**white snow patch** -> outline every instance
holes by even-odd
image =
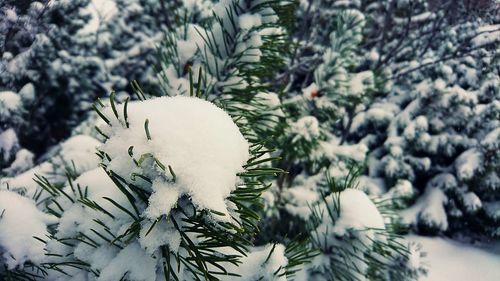
[[[3,104],[3,105],[6,109],[10,111],[14,111],[20,107],[21,103],[21,97],[17,94],[15,92],[9,91],[4,91],[0,92],[0,105]]]
[[[481,248],[442,238],[433,238],[412,235],[405,237],[409,240],[421,244],[424,252],[428,253],[425,261],[428,265],[429,271],[427,276],[423,276],[418,280],[423,281],[468,281],[472,280],[491,281],[496,281],[500,280],[500,253],[489,252],[487,249],[494,245],[483,245]]]
[[[318,138],[320,135],[319,121],[313,116],[306,116],[301,118],[297,122],[292,123],[291,128],[292,132],[297,135],[293,138],[292,143],[299,141],[300,139],[304,139],[307,141],[311,141]]]
[[[489,25],[483,26],[481,27],[477,30],[479,34],[474,38],[471,40],[473,46],[475,47],[493,43],[497,41],[500,41],[500,24],[495,24],[497,25]]]
[[[100,275],[97,279],[97,281],[114,281],[119,280],[125,275],[129,280],[146,281],[156,281],[156,263],[155,259],[145,252],[141,250],[140,246],[136,243],[132,243],[125,248],[101,271]],[[133,256],[133,262],[130,261]]]
[[[413,206],[400,212],[403,222],[407,224],[415,224],[418,220],[422,220],[429,225],[443,231],[447,230],[448,224],[446,212],[444,206],[448,199],[441,189],[428,185],[424,193]]]
[[[251,248],[247,256],[241,259],[241,264],[237,266],[230,264],[225,265],[225,269],[229,272],[236,273],[242,276],[239,279],[232,276],[220,276],[222,281],[223,280],[231,281],[236,280],[248,281],[261,280],[286,281],[287,279],[285,275],[281,276],[275,275],[275,272],[283,273],[288,261],[285,255],[285,247],[280,244],[269,245]],[[228,254],[239,254],[231,249],[228,249]]]
[[[458,178],[462,180],[468,180],[472,178],[481,168],[482,160],[482,155],[477,149],[473,148],[466,151],[461,154],[455,161],[455,170],[456,168]]]
[[[37,209],[34,202],[12,191],[0,191],[0,214],[3,214],[0,218],[0,249],[4,249],[2,256],[8,268],[13,269],[24,264],[28,260],[36,264],[42,262],[44,257],[44,243],[34,239],[33,235],[44,240],[47,234],[46,228],[47,224],[56,223],[56,218],[41,212]]]
[[[91,15],[90,19],[84,27],[77,32],[80,34],[88,34],[97,32],[99,28],[102,23],[107,21],[118,12],[115,0],[91,0],[90,4],[84,10]]]
[[[7,161],[15,151],[16,150],[18,149],[19,145],[18,139],[16,134],[14,130],[10,128],[1,133],[0,134],[0,153],[2,153],[2,157],[4,161]]]

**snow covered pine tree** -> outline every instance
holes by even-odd
[[[355,178],[345,163],[346,159],[362,161],[366,152],[362,146],[347,146],[326,126],[321,129],[316,115],[288,121],[288,108],[280,109],[280,102],[269,81],[286,55],[283,48],[286,37],[285,18],[279,18],[290,8],[287,1],[242,1],[222,1],[214,6],[215,15],[202,26],[185,22],[169,35],[163,47],[163,60],[160,75],[164,92],[174,97],[147,98],[138,85],[134,86],[141,101],[124,100],[119,105],[113,93],[107,106],[98,101],[96,109],[104,124],[97,127],[104,140],[98,149],[99,161],[68,170],[65,164],[55,168],[60,176],[67,172],[67,181],[57,177],[56,183],[39,176],[37,180],[42,188],[29,195],[39,202],[40,212],[31,201],[11,191],[1,191],[6,199],[0,221],[0,244],[4,266],[0,272],[9,280],[152,280],[287,280],[295,276],[296,280],[405,280],[415,278],[419,270],[417,249],[400,244],[398,237],[393,234],[391,219],[360,190],[353,189]],[[325,62],[316,69],[315,82],[325,96],[324,101],[347,112],[354,105],[364,102],[364,97],[373,87],[371,72],[357,73],[350,59],[353,45],[359,44],[359,30],[363,28],[362,13],[350,10],[341,16],[326,49],[320,49]],[[289,161],[311,168],[289,179],[281,194],[266,193],[266,200],[286,212],[299,214],[292,232],[304,231],[305,241],[297,242],[273,232],[263,233],[256,247],[252,240],[258,232],[257,223],[262,207],[259,195],[268,188],[263,181],[283,170],[271,167],[270,160],[281,167],[277,159],[260,140],[284,126],[290,132],[286,136],[299,141],[317,142],[311,149],[328,148],[328,159],[289,156]],[[32,231],[17,227],[14,222],[21,218],[14,206],[24,206],[37,229]],[[22,245],[19,240],[8,240],[14,233],[25,239],[36,235],[38,245]],[[74,160],[63,151],[79,151],[69,144],[61,148],[61,163]],[[346,60],[337,62],[336,51],[344,51]],[[324,124],[335,125],[338,115]],[[305,230],[301,219],[312,221]],[[304,199],[302,203],[291,202],[289,198]],[[96,144],[86,137],[89,149]],[[342,33],[352,26],[354,33]],[[91,149],[80,154],[92,155]],[[357,90],[353,98],[348,94]]]

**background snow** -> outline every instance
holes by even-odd
[[[411,241],[421,243],[427,254],[424,260],[429,269],[428,276],[422,277],[419,281],[469,281],[473,280],[490,281],[496,281],[500,280],[500,245],[498,241],[490,244],[484,244],[478,247],[465,244],[448,239],[438,237],[434,238],[412,235],[406,237]]]

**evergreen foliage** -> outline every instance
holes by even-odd
[[[428,0],[337,0],[106,0],[105,10],[92,0],[32,1],[5,1],[0,6],[0,279],[40,281],[277,280],[418,280],[426,271],[423,250],[400,235],[412,232],[448,236],[473,241],[499,238],[500,203],[500,81],[498,4],[484,0],[473,9],[468,1]]]

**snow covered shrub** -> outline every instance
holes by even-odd
[[[9,43],[20,47],[6,47],[2,52],[0,88],[9,90],[16,94],[21,102],[16,110],[18,118],[12,118],[6,123],[15,131],[21,147],[28,149],[38,155],[46,151],[49,145],[53,145],[63,138],[68,137],[71,127],[77,124],[85,114],[89,104],[100,92],[99,82],[105,75],[100,59],[93,52],[93,43],[89,40],[91,36],[80,35],[80,30],[84,28],[89,18],[84,9],[90,2],[86,0],[77,1],[53,1],[50,5],[43,2],[34,1],[24,8],[14,6],[14,10],[20,13],[25,10],[24,15],[18,17],[17,24],[27,27],[19,29],[18,34],[7,39]],[[10,33],[15,32],[16,28],[11,28]],[[26,0],[15,4],[22,5]]]
[[[358,10],[336,8],[330,34],[326,36],[329,40],[315,46],[316,54],[311,56],[321,56],[321,61],[303,78],[294,73],[284,73],[296,81],[290,81],[282,103],[285,119],[283,132],[276,141],[282,157],[276,165],[289,173],[281,175],[270,191],[266,192],[266,215],[261,223],[263,231],[259,236],[259,243],[271,240],[288,241],[296,236],[304,240],[305,247],[319,255],[307,255],[311,262],[305,264],[297,274],[298,280],[415,280],[423,271],[418,260],[421,253],[395,234],[396,222],[389,206],[376,206],[363,191],[352,189],[357,181],[354,167],[363,165],[368,151],[365,144],[348,144],[347,138],[355,113],[369,104],[373,95],[382,90],[376,74],[363,68],[357,49],[363,39],[364,16]],[[383,215],[378,208],[384,209]]]
[[[498,29],[493,25],[485,25],[482,18],[441,30],[438,35],[441,40],[429,45],[429,52],[396,65],[405,75],[393,80],[392,94],[378,100],[355,116],[355,124],[350,132],[349,141],[363,143],[370,147],[369,169],[365,184],[377,193],[388,191],[400,204],[402,200],[413,206],[402,212],[403,221],[412,225],[419,231],[426,233],[444,232],[450,234],[467,232],[492,237],[498,236],[498,203],[500,199],[498,189],[498,151],[499,101],[498,59],[495,55],[498,51]]]
[[[65,273],[71,275],[72,280],[118,280],[122,278],[129,280],[191,280],[219,278],[233,280],[240,274],[245,281],[263,278],[267,280],[280,280],[286,273],[287,261],[284,248],[280,245],[252,249],[250,239],[256,232],[257,213],[253,210],[259,203],[259,195],[266,187],[257,178],[276,173],[277,169],[260,167],[261,145],[249,145],[232,120],[225,112],[209,102],[197,98],[180,96],[156,98],[137,102],[125,102],[122,108],[114,103],[99,112],[107,124],[99,129],[107,140],[99,147],[100,167],[88,171],[59,188],[48,182],[41,183],[45,189],[56,194],[47,208],[59,219],[58,224],[46,245],[47,255],[41,266],[49,271],[49,279],[66,280]],[[259,272],[250,266],[246,271],[237,266],[242,262],[255,266],[261,265]]]

